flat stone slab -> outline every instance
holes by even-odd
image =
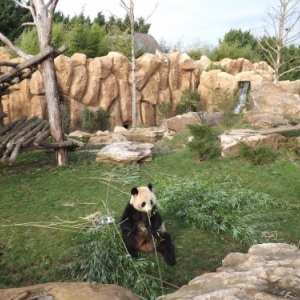
[[[154,144],[150,143],[146,143],[126,141],[127,142],[116,142],[106,146],[99,151],[96,157],[96,162],[100,162],[116,164],[124,165],[131,164],[136,162],[143,163],[149,163],[152,159]]]
[[[235,155],[239,153],[240,148],[239,143],[242,142],[246,144],[252,148],[254,148],[260,145],[263,145],[272,149],[277,149],[279,144],[285,142],[286,138],[281,135],[276,133],[265,135],[263,135],[258,131],[247,129],[235,129],[237,130],[232,130],[223,134],[218,137],[221,143],[221,148],[222,152],[220,156],[225,157],[229,155]]]

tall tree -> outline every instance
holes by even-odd
[[[248,46],[253,50],[256,50],[257,44],[257,42],[255,38],[251,33],[250,30],[246,31],[242,31],[241,29],[235,30],[237,29],[231,29],[230,31],[226,33],[223,39],[223,42],[230,44],[234,44],[241,48]]]
[[[126,13],[125,21],[123,22],[124,30],[130,33],[131,47],[131,56],[132,78],[132,127],[135,128],[136,126],[136,87],[135,66],[135,50],[136,46],[134,35],[136,31],[136,26],[137,24],[135,20],[134,13],[134,2],[133,0],[129,0],[129,4],[128,2],[127,4],[125,0],[120,0],[120,5],[125,9]],[[141,18],[139,18],[139,20],[140,24],[145,25],[147,20],[144,20],[142,17],[143,23],[141,23]],[[153,13],[157,6],[156,4],[154,11],[149,15],[148,20],[149,16]],[[151,27],[149,26],[148,30]]]
[[[44,82],[46,99],[47,99],[47,104],[49,119],[50,131],[51,135],[56,142],[61,142],[65,140],[62,128],[62,124],[61,115],[59,107],[59,96],[54,65],[54,57],[52,53],[42,62],[40,70],[42,74]],[[34,22],[30,25],[35,25],[37,29],[40,45],[40,50],[42,51],[51,45],[52,21],[55,10],[58,0],[50,0],[45,3],[44,0],[31,0],[29,5],[25,5],[16,0],[14,2],[24,8],[28,9],[31,13]],[[67,153],[66,148],[60,148],[55,150],[56,165],[67,165]]]
[[[0,8],[1,6],[0,15],[0,23],[1,33],[6,36],[9,40],[13,41],[21,34],[24,29],[21,25],[25,22],[31,21],[32,19],[30,12],[22,7],[16,4],[10,0],[0,0]]]
[[[267,17],[264,20],[266,26],[263,39],[257,40],[264,53],[265,56],[268,62],[274,69],[274,83],[277,83],[283,75],[300,69],[300,57],[292,57],[287,60],[284,59],[283,52],[284,48],[285,48],[299,40],[300,36],[300,32],[299,28],[300,24],[300,0],[278,0],[277,4],[271,7],[267,13]],[[291,68],[285,69],[285,66],[289,64],[291,60],[295,61],[297,58],[298,64]]]

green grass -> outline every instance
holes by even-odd
[[[257,209],[256,214],[263,217],[253,225],[269,232],[266,241],[290,243],[299,246],[300,236],[299,214],[300,202],[300,162],[298,158],[287,152],[277,156],[276,160],[267,166],[255,165],[240,157],[232,159],[220,157],[198,163],[192,152],[185,145],[188,132],[176,134],[172,141],[165,142],[163,150],[156,147],[154,160],[149,164],[121,168],[111,165],[95,164],[93,155],[80,152],[69,152],[70,166],[58,168],[54,166],[52,154],[43,153],[29,153],[19,155],[17,162],[12,166],[0,164],[0,288],[16,287],[52,281],[59,281],[63,279],[59,273],[53,271],[73,258],[64,255],[68,250],[78,245],[82,233],[64,230],[60,225],[57,229],[51,228],[34,227],[30,222],[35,222],[49,226],[49,222],[57,223],[61,220],[70,221],[79,221],[84,217],[97,211],[108,212],[118,219],[130,197],[130,191],[133,186],[144,185],[151,182],[157,195],[165,193],[163,182],[175,182],[182,185],[182,197],[188,194],[189,185],[184,185],[188,180],[200,176],[215,185],[220,178],[230,177],[233,182],[238,182],[241,188],[270,195],[270,205],[267,210]],[[158,266],[161,270],[162,279],[165,283],[165,293],[175,290],[197,276],[207,272],[215,271],[221,264],[222,260],[228,253],[236,251],[247,252],[249,245],[233,238],[231,234],[218,234],[195,228],[183,226],[183,220],[178,219],[174,214],[163,210],[162,217],[174,241],[178,263],[173,267],[168,266],[158,253],[158,265],[154,254],[142,256],[156,264],[154,270],[149,269],[149,275],[159,277]]]

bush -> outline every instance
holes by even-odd
[[[163,119],[170,118],[172,117],[172,107],[170,103],[167,103],[164,102],[160,103],[157,107],[158,116]]]
[[[69,134],[70,133],[71,125],[70,111],[69,110],[65,104],[60,104],[60,110],[62,122],[63,132],[67,134]]]
[[[258,225],[260,220],[264,220],[264,213],[270,205],[270,196],[264,193],[257,193],[251,190],[241,188],[238,182],[235,182],[228,177],[224,178],[217,178],[214,182],[206,181],[199,175],[193,178],[183,179],[170,179],[170,183],[163,182],[160,191],[157,195],[159,199],[159,209],[165,213],[176,217],[185,226],[200,229],[218,235],[223,235],[225,240],[231,238],[250,245],[257,243],[263,242],[263,237],[267,235],[263,228],[259,229]]]
[[[224,58],[237,59],[242,57],[242,58],[250,60],[252,62],[256,62],[260,61],[260,58],[258,54],[251,47],[251,45],[247,45],[243,47],[241,47],[239,43],[234,43],[230,44],[225,42],[221,42],[218,46],[213,49],[209,57],[211,60],[216,62],[221,60]]]
[[[35,27],[32,28],[24,30],[22,34],[17,38],[16,42],[16,46],[21,49],[28,54],[33,55],[35,55],[39,53],[40,51],[39,41],[37,31]]]
[[[79,127],[83,130],[91,133],[97,131],[97,130],[101,130],[103,131],[109,129],[109,120],[110,116],[109,112],[102,109],[101,108],[96,111],[92,111],[87,108],[84,108],[83,112],[79,121]]]
[[[193,89],[187,89],[181,97],[180,101],[176,108],[176,113],[179,114],[183,114],[191,111],[195,112],[199,111],[200,105],[200,97],[199,93],[197,89],[191,90]]]
[[[239,155],[244,158],[249,160],[252,164],[257,165],[262,165],[269,164],[275,161],[277,155],[275,151],[263,145],[261,145],[255,148],[252,148],[244,143],[240,142],[239,144],[240,148]]]
[[[188,147],[194,152],[195,152],[198,157],[199,160],[202,161],[215,156],[219,154],[220,150],[219,149],[217,138],[213,133],[212,128],[208,126],[210,125],[204,124],[188,124],[187,127],[190,131],[190,132],[193,137],[192,141],[188,143]]]
[[[65,44],[69,44],[69,49],[63,55],[71,56],[75,53],[83,53],[87,55],[87,57],[95,57],[107,55],[108,49],[104,39],[105,35],[105,27],[94,23],[92,25],[79,23],[79,21],[75,22],[70,25],[68,25],[61,23],[53,23],[52,32],[52,40],[54,48],[58,48]],[[40,50],[39,42],[36,28],[29,29],[26,29],[16,41],[16,45],[25,52],[34,55],[38,54]]]

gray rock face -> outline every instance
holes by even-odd
[[[237,253],[231,253],[223,260],[222,265],[215,273],[206,273],[190,281],[189,284],[182,287],[176,292],[162,297],[159,299],[168,300],[182,300],[186,299],[193,300],[229,300],[234,299],[239,300],[256,299],[264,300],[287,299],[300,299],[300,250],[296,247],[291,245],[280,243],[268,243],[251,246],[247,254]]]

